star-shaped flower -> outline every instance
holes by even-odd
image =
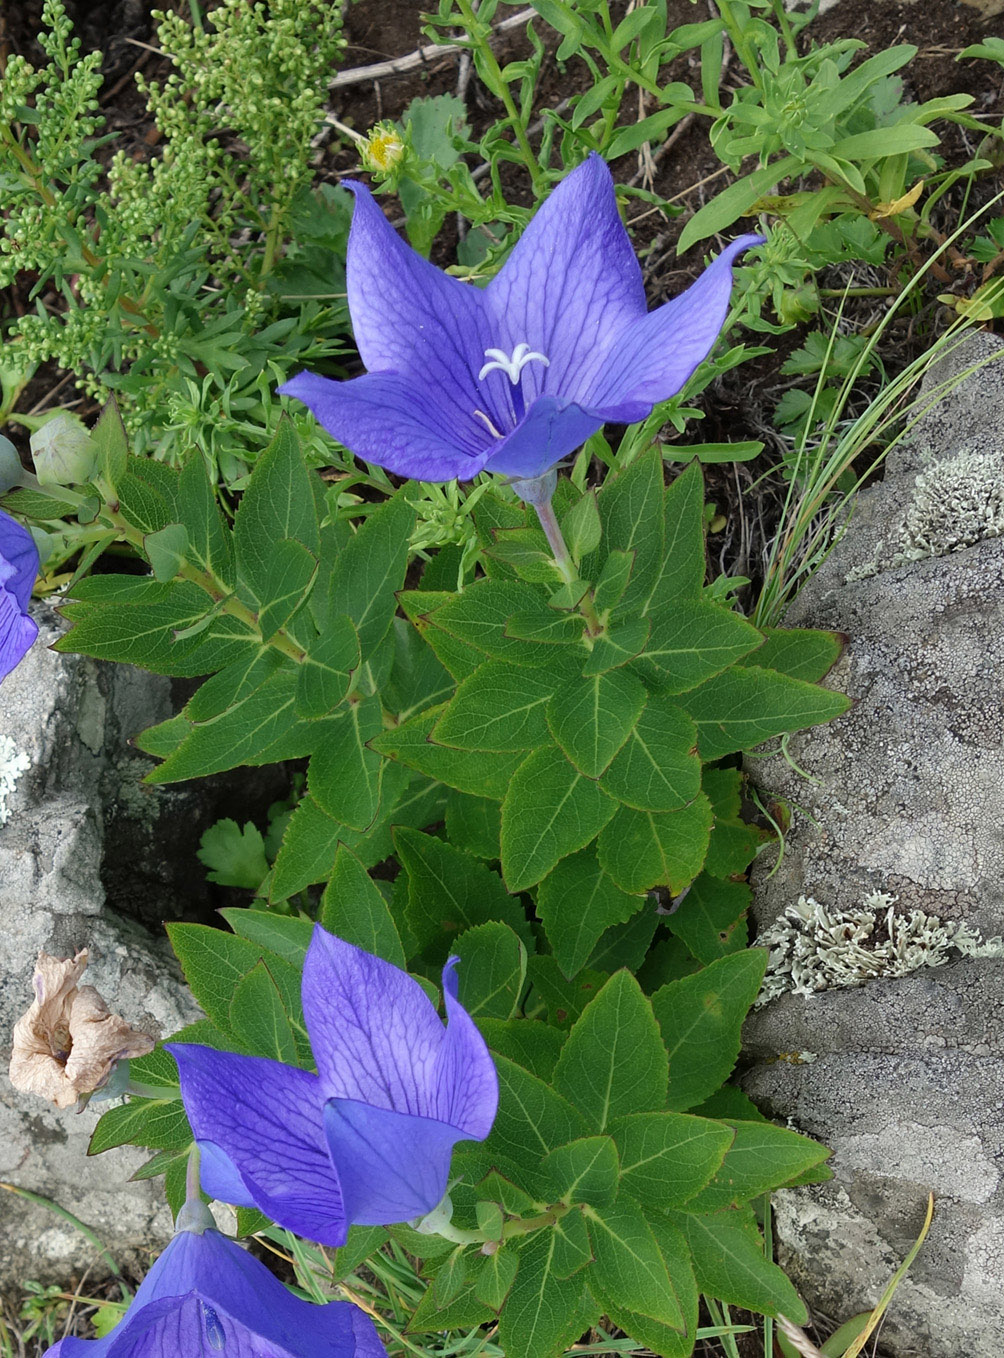
[[[0,680],[14,669],[37,637],[38,626],[28,615],[28,605],[39,567],[39,554],[30,533],[12,517],[0,510]]]
[[[303,372],[279,389],[305,403],[329,432],[359,457],[401,475],[429,481],[468,479],[485,469],[522,479],[540,476],[607,422],[632,423],[646,418],[655,403],[675,395],[711,349],[728,313],[732,260],[763,237],[747,234],[730,245],[685,293],[648,314],[641,271],[617,209],[612,178],[604,160],[594,153],[563,180],[538,211],[497,276],[482,290],[441,272],[402,242],[365,186],[349,182],[356,199],[347,257],[348,301],[356,342],[368,373],[342,383]]]
[[[349,1224],[388,1224],[426,1215],[445,1194],[453,1144],[462,1139],[484,1140],[491,1128],[497,1107],[497,1077],[487,1046],[457,996],[454,958],[443,968],[446,1028],[420,985],[402,970],[315,927],[306,958],[302,986],[303,1009],[318,1074],[266,1059],[231,1054],[192,1044],[168,1046],[178,1063],[184,1105],[201,1152],[201,1184],[212,1197],[237,1205],[258,1207],[277,1223],[323,1245],[343,1245]]]
[[[258,1260],[214,1229],[181,1230],[175,1235],[140,1286],[124,1318],[102,1339],[89,1341],[67,1336],[46,1351],[44,1358],[211,1358],[220,1352],[239,1358],[387,1358],[370,1317],[347,1301],[315,1305],[295,1297]]]

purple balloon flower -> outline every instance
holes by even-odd
[[[212,1197],[237,1205],[257,1207],[281,1225],[323,1245],[343,1245],[350,1224],[390,1224],[425,1215],[438,1204],[446,1190],[452,1148],[459,1139],[484,1140],[491,1128],[498,1104],[497,1075],[484,1040],[458,1000],[454,957],[443,968],[443,985],[448,1024],[445,1028],[421,986],[402,970],[316,927],[306,956],[302,986],[303,1007],[318,1074],[267,1059],[236,1055],[193,1044],[168,1046],[178,1063],[184,1105],[201,1152],[201,1184]]]
[[[611,174],[600,156],[593,154],[559,184],[537,213],[497,276],[482,290],[448,276],[410,249],[395,233],[366,186],[346,181],[356,198],[347,256],[348,301],[357,345],[368,373],[341,383],[303,372],[279,388],[308,406],[323,426],[357,455],[398,474],[434,482],[470,478],[484,469],[523,479],[540,476],[607,422],[632,423],[647,417],[655,403],[675,395],[712,348],[728,312],[733,258],[764,238],[747,234],[730,245],[687,291],[647,314],[641,270],[617,210]]]
[[[200,1233],[185,1229],[176,1234],[147,1275],[122,1321],[103,1339],[90,1341],[67,1336],[48,1349],[44,1358],[211,1358],[221,1352],[240,1358],[387,1358],[370,1317],[350,1303],[337,1301],[318,1306],[295,1297],[254,1257],[212,1228]]]
[[[24,527],[0,509],[0,681],[15,668],[37,637],[39,627],[28,615],[29,600],[39,569],[39,555],[31,535]]]

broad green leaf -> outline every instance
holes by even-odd
[[[714,822],[704,870],[717,878],[729,878],[745,872],[760,845],[769,837],[769,832],[760,827],[748,824],[741,819],[742,793],[742,775],[740,769],[704,767],[702,779],[703,790],[711,802],[714,816]]]
[[[629,1310],[615,1297],[608,1297],[603,1303],[606,1313],[611,1321],[639,1344],[664,1358],[691,1358],[697,1334],[699,1311],[699,1295],[686,1242],[681,1232],[659,1214],[649,1214],[647,1219],[679,1300],[685,1323],[685,1333]]]
[[[660,692],[681,694],[693,689],[746,655],[761,643],[761,634],[744,619],[727,608],[702,600],[681,600],[672,608],[654,614],[650,637],[644,652],[633,664],[639,673]]]
[[[235,933],[264,949],[275,953],[290,964],[301,968],[314,931],[313,921],[297,916],[283,916],[265,909],[240,907],[228,907],[219,911]]]
[[[547,705],[547,724],[554,739],[576,769],[589,778],[597,778],[606,770],[627,739],[642,713],[647,697],[645,687],[635,675],[617,670],[606,673],[577,677],[558,689]]]
[[[457,971],[459,1000],[473,1018],[509,1019],[516,1012],[525,982],[527,957],[525,946],[512,930],[500,922],[492,921],[467,929],[457,937],[452,950],[461,959]]]
[[[734,752],[753,748],[774,735],[828,721],[847,710],[851,702],[845,695],[756,666],[746,665],[732,667],[679,697],[679,703],[691,716],[697,725],[699,749],[703,760],[710,761]]]
[[[796,1132],[764,1122],[753,1121],[734,1123],[734,1140],[720,1168],[702,1191],[687,1204],[687,1211],[707,1214],[740,1203],[789,1183],[823,1162],[830,1153],[827,1148]]]
[[[691,1253],[698,1286],[705,1293],[726,1302],[769,1315],[783,1314],[796,1324],[803,1325],[807,1318],[806,1308],[792,1285],[778,1266],[767,1260],[763,1252],[763,1245],[751,1211],[727,1209],[710,1215],[692,1215],[686,1212],[672,1212],[669,1218],[684,1234]]]
[[[360,663],[359,639],[352,621],[343,613],[335,613],[329,620],[325,629],[310,646],[304,659],[299,667],[295,695],[295,708],[299,716],[309,719],[324,716],[340,705],[351,690],[355,675]]]
[[[542,1169],[552,1182],[558,1199],[567,1204],[588,1203],[594,1206],[607,1206],[617,1197],[620,1168],[616,1146],[610,1136],[594,1136],[577,1140],[552,1151],[543,1160]]]
[[[845,644],[845,638],[841,633],[804,629],[764,628],[765,639],[764,645],[739,662],[745,665],[753,665],[774,670],[791,678],[815,683],[823,678],[837,661]]]
[[[579,1337],[597,1315],[598,1308],[586,1299],[582,1280],[578,1275],[563,1279],[558,1277],[554,1267],[556,1244],[553,1231],[541,1230],[532,1236],[520,1250],[519,1269],[499,1319],[498,1341],[503,1352],[525,1358],[559,1358]]]
[[[329,932],[403,969],[407,964],[399,933],[386,900],[359,860],[351,850],[342,845],[337,851],[330,877],[322,898],[319,922]]]
[[[644,612],[654,614],[668,608],[674,608],[683,600],[699,600],[706,573],[704,523],[704,484],[700,468],[696,463],[682,471],[666,490],[664,502],[664,523],[665,547],[656,578],[646,601]]]
[[[317,558],[298,542],[291,540],[285,540],[272,544],[265,568],[256,562],[257,573],[252,575],[238,553],[238,569],[243,579],[250,585],[257,601],[258,623],[263,639],[267,641],[289,622],[304,603],[311,588],[318,568]]]
[[[264,961],[260,961],[236,985],[230,1007],[229,1029],[240,1035],[241,1040],[251,1054],[272,1059],[294,1066],[298,1064],[297,1048],[289,1018],[284,1009],[280,995]]]
[[[580,614],[555,611],[574,608],[579,599],[564,602],[560,589],[548,602],[548,607],[533,611],[516,611],[505,622],[505,637],[536,643],[542,643],[555,647],[578,647],[585,637],[585,623]],[[566,667],[571,673],[581,662],[581,654],[577,650],[571,653],[575,658],[568,661]],[[550,663],[560,663],[560,651],[558,656]],[[573,586],[574,591],[578,594],[578,586]]]
[[[178,521],[177,506],[178,473],[165,464],[137,457],[129,457],[127,473],[120,478],[117,489],[120,512],[125,519],[145,535],[155,533],[172,523]]]
[[[554,1236],[554,1250],[552,1258],[552,1269],[555,1276],[562,1279],[570,1277],[580,1269],[592,1262],[594,1257],[588,1231],[581,1210],[573,1209],[559,1218],[551,1228]]]
[[[652,695],[622,748],[601,777],[601,787],[620,801],[639,810],[656,811],[672,811],[691,803],[701,790],[701,764],[697,752],[697,730],[692,720],[679,706],[660,695]]]
[[[627,664],[642,654],[648,641],[651,625],[649,618],[637,617],[615,623],[596,639],[585,663],[581,669],[585,676],[601,674]]]
[[[362,1263],[379,1249],[387,1241],[387,1232],[385,1227],[379,1226],[374,1227],[353,1225],[349,1229],[346,1244],[330,1252],[328,1256],[332,1261],[331,1274],[333,1281],[341,1281],[355,1271]]]
[[[750,949],[720,958],[695,974],[674,981],[652,994],[651,1001],[669,1056],[670,1073],[668,1108],[682,1111],[701,1102],[726,1081],[739,1054],[742,1024],[759,990],[766,967],[767,953],[761,949]]]
[[[606,481],[598,497],[604,544],[607,551],[616,550],[634,553],[634,564],[626,589],[617,606],[620,614],[643,608],[659,571],[664,549],[663,510],[663,463],[658,449],[654,447],[639,457],[626,469]]]
[[[207,880],[223,885],[256,890],[268,874],[269,866],[265,853],[263,835],[251,821],[241,827],[234,820],[225,819],[216,822],[206,830],[201,838],[197,856],[207,869]]]
[[[601,989],[608,977],[589,969],[580,970],[571,981],[563,975],[554,956],[536,954],[528,959],[528,975],[533,987],[529,1002],[530,1012],[538,1014],[541,1005],[545,1006],[550,1024],[568,1029],[579,1017],[587,1005]]]
[[[126,473],[129,456],[129,440],[116,402],[113,396],[106,403],[90,435],[92,445],[96,454],[99,470],[109,492],[115,494],[119,481]]]
[[[634,563],[634,553],[616,549],[607,556],[593,592],[593,601],[598,613],[602,613],[613,608],[623,596],[630,578]]]
[[[573,561],[577,563],[586,555],[592,552],[599,546],[601,538],[601,525],[595,493],[589,489],[574,503],[561,520],[562,533]]]
[[[443,962],[457,934],[492,920],[503,922],[524,940],[531,937],[528,924],[519,902],[508,894],[498,876],[480,861],[438,838],[406,828],[395,828],[394,847],[407,876],[407,918],[419,948],[430,953],[432,960]]]
[[[494,1312],[476,1296],[474,1282],[464,1284],[462,1289],[447,1306],[441,1306],[436,1297],[434,1287],[428,1287],[408,1321],[407,1332],[414,1334],[437,1332],[450,1328],[471,1329],[495,1319]],[[417,1237],[423,1243],[432,1243],[435,1237]],[[396,1226],[392,1232],[396,1237],[399,1232]]]
[[[539,882],[563,857],[589,844],[614,813],[617,805],[595,783],[578,772],[558,749],[545,747],[532,753],[511,777],[502,808],[501,846],[503,874],[510,892],[520,891]]]
[[[477,1298],[496,1312],[500,1311],[516,1276],[519,1259],[514,1245],[503,1245],[487,1257],[481,1254],[475,1256],[474,1262],[475,1272],[474,1291]]]
[[[285,829],[281,846],[274,865],[268,898],[273,902],[281,901],[312,884],[327,880],[332,868],[339,844],[350,839],[353,832],[326,814],[312,797],[305,795],[298,804]]]
[[[447,837],[454,846],[487,860],[498,860],[500,855],[501,809],[499,803],[483,797],[477,797],[451,790],[447,798],[446,819]]]
[[[543,924],[554,955],[566,976],[570,979],[585,965],[604,931],[613,925],[625,922],[642,908],[644,898],[623,892],[601,868],[591,847],[561,860],[539,886],[537,896],[537,913]]]
[[[393,661],[389,678],[381,687],[381,695],[385,708],[395,714],[399,723],[427,708],[436,705],[453,696],[456,686],[455,682],[414,627],[402,618],[395,617],[392,624]]]
[[[547,706],[562,681],[549,670],[522,668],[508,662],[488,661],[461,683],[433,729],[433,739],[440,744],[471,750],[508,751],[531,749],[548,741]]]
[[[143,541],[144,550],[150,562],[154,578],[161,582],[168,582],[177,575],[186,561],[189,545],[188,531],[183,523],[170,524],[156,532],[147,534]]]
[[[445,710],[445,705],[425,710],[401,725],[384,732],[370,742],[371,749],[395,759],[457,790],[478,796],[501,800],[517,770],[526,758],[525,751],[493,754],[489,759],[482,752],[463,750],[435,743],[431,738],[434,727]]]
[[[517,1165],[538,1173],[542,1158],[552,1149],[589,1134],[586,1122],[573,1106],[547,1083],[503,1056],[496,1056],[500,1090],[498,1112],[490,1134],[484,1145],[487,1153],[498,1152]]]
[[[198,568],[232,589],[235,582],[235,563],[231,533],[224,523],[204,458],[200,451],[192,451],[181,469],[178,486],[179,518],[188,531],[190,559]]]
[[[437,1305],[442,1308],[447,1307],[464,1289],[466,1269],[465,1246],[459,1246],[451,1252],[436,1272],[433,1284],[433,1290]]]
[[[370,513],[337,557],[331,579],[331,597],[339,611],[346,613],[355,625],[364,658],[373,651],[389,630],[397,607],[396,591],[402,589],[408,558],[408,543],[414,522],[414,512],[400,492]]]
[[[721,957],[745,947],[747,939],[745,917],[752,895],[750,887],[745,883],[722,880],[711,876],[705,871],[699,875],[669,920],[670,927],[701,963],[706,965]]]
[[[624,971],[614,974],[576,1021],[562,1050],[553,1078],[554,1088],[576,1106],[597,1130],[603,1131],[612,1119],[636,1112],[664,1107],[668,1075],[666,1053],[650,1002],[632,976]]]
[[[92,1134],[87,1153],[93,1155],[121,1145],[132,1144],[158,1149],[172,1150],[190,1147],[193,1138],[179,1093],[176,1097],[151,1099],[133,1097],[127,1104],[111,1108],[102,1115]]]
[[[258,459],[243,495],[234,520],[234,544],[242,572],[248,572],[250,585],[268,578],[270,556],[279,542],[288,539],[297,543],[316,559],[320,545],[316,508],[310,474],[306,468],[292,422],[285,415],[281,420],[272,443]]]
[[[603,868],[623,890],[633,893],[645,891],[657,885],[663,885],[676,895],[695,878],[703,863],[711,830],[712,814],[708,800],[702,793],[688,805],[677,811],[659,813],[638,811],[625,806],[620,807],[601,833],[598,842],[598,857]]]
[[[660,923],[660,918],[654,898],[647,896],[642,898],[642,906],[636,915],[622,924],[612,926],[605,931],[587,962],[587,968],[602,973],[611,973],[622,968],[637,973],[650,949],[653,937]]]
[[[291,670],[290,662],[273,649],[258,649],[220,670],[202,683],[186,704],[183,713],[189,727],[206,724],[223,715],[235,706],[246,702],[263,684],[280,670]]]
[[[323,732],[317,732],[308,773],[308,789],[321,808],[334,818],[361,832],[374,822],[380,803],[380,784],[383,758],[367,744],[382,732],[382,709],[379,695],[375,694],[358,702],[350,702],[337,717],[325,722]]]
[[[543,601],[540,593],[528,584],[514,580],[484,579],[473,584],[427,615],[429,623],[439,629],[494,658],[511,661],[522,666],[547,665],[553,663],[554,647],[544,642],[530,641],[506,635],[506,623],[516,614],[540,615]]]
[[[638,979],[644,990],[650,994],[672,981],[694,973],[699,970],[699,964],[681,939],[674,936],[661,937],[649,951],[638,971]]]
[[[566,1036],[564,1032],[541,1021],[523,1018],[507,1021],[482,1017],[477,1024],[492,1052],[506,1057],[542,1080],[550,1080]]]
[[[734,1138],[733,1129],[719,1122],[689,1114],[662,1112],[636,1114],[617,1119],[609,1127],[619,1152],[623,1188],[646,1207],[660,1209],[679,1206],[693,1198],[709,1183],[722,1165],[723,1159]]]
[[[603,1302],[609,1294],[617,1305],[683,1332],[687,1324],[672,1278],[653,1231],[639,1205],[626,1195],[621,1195],[615,1204],[601,1208],[589,1207],[585,1212],[596,1261],[589,1277],[590,1287]]]
[[[459,682],[474,672],[486,660],[483,652],[434,625],[432,617],[436,609],[453,599],[453,593],[444,591],[419,590],[398,592],[398,601],[409,620],[448,672]]]

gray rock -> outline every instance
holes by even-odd
[[[749,762],[756,782],[792,806],[793,818],[779,870],[759,867],[753,906],[759,928],[767,928],[803,895],[832,911],[854,911],[877,892],[896,896],[896,908],[975,926],[988,938],[1004,933],[1004,696],[1004,545],[996,519],[1004,488],[1004,344],[980,333],[936,366],[924,385],[931,407],[906,443],[888,457],[884,482],[863,494],[841,541],[795,602],[785,622],[840,630],[850,641],[827,683],[852,695],[855,705],[841,719],[792,739],[789,752],[811,782],[778,756]],[[834,1321],[872,1307],[921,1228],[929,1190],[937,1197],[932,1233],[895,1297],[882,1337],[896,1358],[993,1358],[1004,1349],[1004,1027],[1004,969],[998,944],[981,957],[952,954],[946,966],[806,996],[787,993],[756,1012],[747,1025],[747,1090],[764,1109],[833,1146],[834,1181],[778,1195],[779,1256],[812,1307]],[[809,1063],[792,1064],[781,1053],[814,1053]],[[942,385],[980,365],[951,390]]]
[[[103,1105],[97,1102],[81,1113],[61,1113],[42,1100],[16,1092],[6,1079],[11,1029],[32,998],[31,976],[38,951],[66,957],[86,945],[92,958],[86,977],[131,1024],[161,1037],[199,1016],[161,929],[157,934],[109,910],[102,875],[111,847],[120,856],[126,843],[150,846],[135,855],[128,870],[150,918],[177,915],[178,877],[166,868],[163,845],[185,808],[184,793],[141,787],[140,780],[151,762],[127,747],[128,736],[171,713],[169,681],[124,667],[106,666],[46,649],[64,629],[50,609],[38,608],[41,638],[0,689],[0,1054],[0,1179],[51,1199],[89,1225],[118,1260],[142,1262],[170,1236],[171,1221],[159,1182],[128,1182],[147,1154],[135,1149],[117,1149],[89,1159],[85,1151]],[[0,1203],[0,1290],[30,1279],[63,1283],[97,1261],[94,1246],[52,1210],[5,1192]],[[186,817],[191,834],[191,796]]]

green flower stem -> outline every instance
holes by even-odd
[[[579,577],[566,545],[554,512],[550,499],[543,503],[535,503],[534,507],[550,546],[557,566],[566,583],[572,586]],[[591,636],[599,636],[603,629],[595,609],[591,592],[587,590],[577,607],[585,620]]]
[[[512,1219],[504,1225],[502,1235],[503,1241],[517,1236],[530,1234],[539,1229],[551,1226],[567,1213],[570,1209],[570,1204],[558,1203],[536,1217]]]

